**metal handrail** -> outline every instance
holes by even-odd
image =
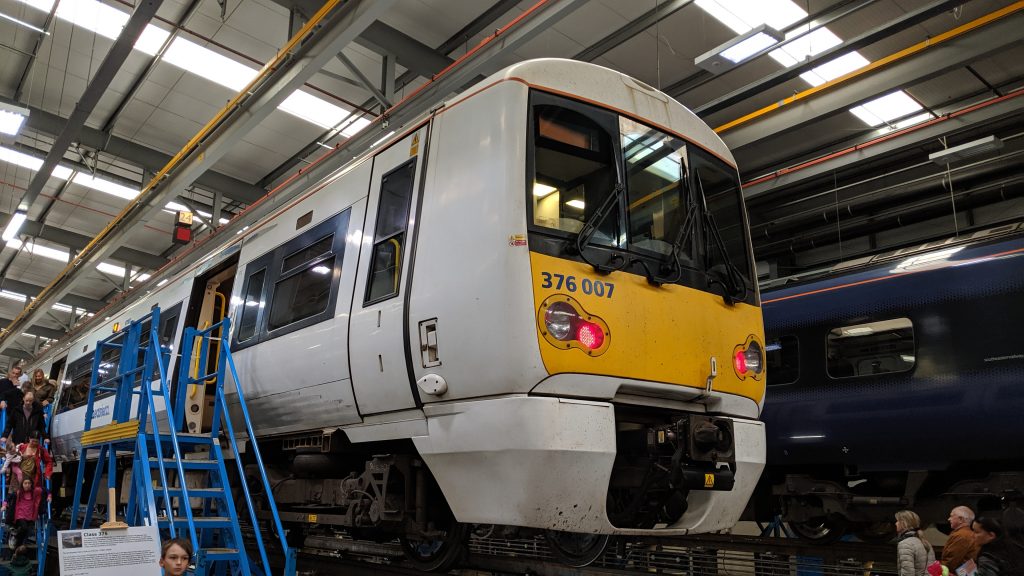
[[[293,574],[295,557],[287,542],[269,480],[267,476],[245,399],[239,385],[240,380],[230,350],[227,338],[222,338],[218,356],[217,370],[218,384],[215,395],[218,411],[223,414],[225,432],[233,453],[251,522],[254,527],[258,526],[258,520],[248,484],[245,480],[245,472],[230,416],[224,390],[225,368],[230,369],[230,374],[236,387],[239,407],[242,413],[247,435],[251,440],[249,448],[255,459],[274,524],[286,561],[285,574]],[[221,328],[220,335],[230,334],[230,318],[226,317],[219,322],[203,330],[188,329],[191,337],[209,337],[215,331]],[[269,566],[266,550],[261,531],[256,528],[255,533],[263,566]],[[201,365],[205,365],[207,346],[200,349]],[[205,380],[209,375],[197,375],[194,381]]]
[[[157,322],[151,322],[150,348],[156,352],[160,391],[165,399],[164,407],[169,426],[168,427],[182,494],[181,500],[188,522],[190,539],[194,550],[198,552],[198,539],[195,529],[190,500],[188,492],[185,472],[181,460],[181,453],[174,424],[173,412],[169,400],[169,391],[166,385],[166,371],[160,351],[157,330],[153,326]],[[144,386],[147,403],[154,418],[152,422],[157,462],[164,496],[164,500],[171,536],[175,538],[176,530],[173,519],[173,514],[160,437],[159,423],[156,417],[156,411],[151,380]],[[140,418],[140,427],[144,427],[145,423]]]

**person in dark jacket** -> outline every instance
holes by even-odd
[[[1024,545],[1010,538],[999,521],[991,517],[980,517],[974,520],[972,527],[976,540],[980,547],[976,563],[976,576],[1017,576],[1024,575]]]
[[[42,406],[35,402],[34,394],[31,390],[24,393],[21,405],[9,407],[7,418],[7,425],[3,432],[3,437],[8,442],[19,444],[26,442],[30,436],[31,432],[35,431],[39,438],[45,438],[45,414]]]
[[[9,406],[15,406],[21,403],[22,397],[22,391],[17,381],[17,376],[13,368],[4,379],[0,379],[0,410],[6,409]]]

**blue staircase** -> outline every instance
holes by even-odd
[[[96,344],[70,528],[82,517],[82,526],[90,526],[104,469],[107,475],[109,525],[116,520],[111,511],[116,510],[117,454],[133,453],[131,483],[121,488],[128,491],[125,521],[131,525],[157,525],[165,536],[187,538],[192,541],[196,576],[238,574],[270,574],[267,548],[249,489],[224,391],[226,368],[230,368],[233,383],[239,381],[225,336],[231,332],[229,318],[202,331],[186,328],[182,351],[196,351],[200,373],[207,367],[212,342],[218,343],[215,373],[190,375],[183,355],[176,395],[172,398],[167,382],[168,351],[161,348],[155,327],[159,326],[159,307]],[[295,552],[288,547],[242,395],[237,395],[250,451],[260,471],[266,508],[270,510],[285,562],[284,576],[295,576]],[[185,390],[208,381],[216,388],[212,429],[201,433],[184,433]],[[115,391],[110,425],[92,428],[96,394],[105,391]],[[96,454],[96,464],[84,513],[79,513],[85,481],[87,454]],[[236,464],[244,500],[235,500],[225,457],[227,451]],[[255,545],[247,552],[239,519],[243,513],[253,528]],[[112,368],[103,358],[112,358],[116,352],[119,358],[114,374],[107,375],[101,368]]]

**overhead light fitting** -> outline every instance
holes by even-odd
[[[0,133],[11,135],[17,135],[20,129],[30,112],[29,109],[4,102],[0,102]]]
[[[45,35],[50,35],[50,33],[44,29],[31,24],[22,20],[20,20],[9,15],[4,13],[0,13],[0,17],[21,26],[32,30]]]
[[[1003,140],[991,134],[990,136],[969,142],[950,148],[929,154],[929,160],[934,163],[942,166],[991,152],[997,151],[1003,149]]]
[[[5,242],[12,240],[17,235],[27,218],[27,212],[18,209],[11,217],[2,234],[2,240]]]
[[[695,65],[715,74],[719,74],[733,68],[739,63],[783,40],[783,34],[766,24],[762,24],[705,53],[695,59]]]

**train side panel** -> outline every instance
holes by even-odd
[[[358,261],[366,203],[365,199],[372,163],[362,162],[314,194],[288,209],[248,237],[243,246],[231,300],[232,305],[234,360],[259,434],[272,434],[352,423],[360,421],[349,375],[348,342],[348,320]],[[264,310],[256,318],[252,345],[240,339],[243,310],[247,307],[267,308],[264,301],[247,297],[246,291],[265,265],[274,269],[267,271],[267,282],[272,282],[291,256],[314,244],[326,233],[334,233],[334,262],[322,265],[335,275],[329,317],[309,325],[275,335],[270,310]],[[294,244],[305,230],[313,230],[330,220],[330,229]],[[234,393],[234,385],[229,382],[226,388],[230,398]]]
[[[409,309],[409,344],[414,353],[413,364],[416,379],[434,373],[448,382],[445,394],[419,394],[424,403],[509,393],[524,393],[546,376],[537,349],[535,317],[530,289],[529,251],[526,242],[526,217],[522,195],[525,185],[526,88],[521,83],[504,82],[462,102],[435,118],[426,184]],[[421,326],[436,320],[437,365],[428,366],[421,353]]]

